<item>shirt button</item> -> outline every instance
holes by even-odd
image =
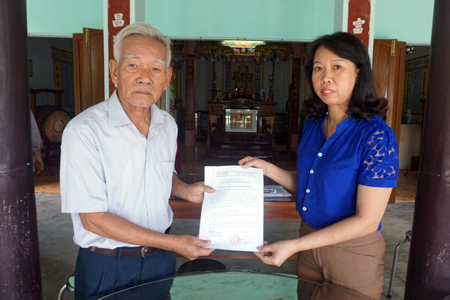
[[[321,157],[324,155],[322,153],[318,153],[318,156]]]
[[[303,207],[303,211],[306,211],[308,209],[305,207]]]
[[[314,170],[310,170],[310,174],[313,174],[314,172]]]
[[[306,193],[310,193],[310,189],[306,189]]]

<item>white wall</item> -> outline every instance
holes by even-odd
[[[420,156],[420,151],[422,128],[422,124],[402,124],[401,127],[400,141],[399,150],[399,169],[411,169],[411,156]]]
[[[422,124],[402,124],[401,127],[400,139],[399,152],[399,165],[400,169],[411,169],[411,156],[420,156],[420,149],[422,134]],[[406,55],[405,59],[408,60],[427,55],[429,55],[431,50],[429,46],[415,46],[413,53]]]
[[[429,45],[431,41],[432,22],[433,16],[434,0],[376,0],[375,21],[374,25],[375,29],[374,34],[374,39],[396,39],[407,42],[407,44],[414,44]]]
[[[103,29],[103,0],[27,0],[27,15],[28,31],[31,36],[56,36],[60,35],[68,37],[71,37],[73,33],[83,33],[83,27],[99,29]]]
[[[33,76],[29,78],[30,88],[37,89],[54,89],[54,62],[52,56],[52,47],[67,51],[72,53],[72,39],[64,38],[48,38],[28,37],[28,49],[29,57],[32,61],[33,67]],[[45,93],[41,94],[37,94],[37,106],[42,105],[54,105],[54,100],[52,96]]]
[[[184,39],[215,39],[219,38],[238,39],[236,38],[253,39],[278,40],[282,39],[291,41],[314,40],[317,36],[327,33],[332,32],[334,23],[334,0],[297,0],[293,1],[253,0],[242,1],[238,0],[168,0],[164,1],[156,0],[145,0],[145,20],[159,28],[164,34],[173,38]]]
[[[145,0],[145,20],[153,24],[165,34],[173,38],[182,39],[209,39],[238,38],[276,40],[284,39],[290,41],[309,41],[320,35],[331,33],[334,27],[335,17],[335,0],[249,0],[245,1],[237,0]],[[83,27],[103,29],[103,0],[27,0],[28,30],[30,34],[60,34],[69,35],[82,32]],[[434,0],[377,0],[373,2],[375,6],[374,38],[379,39],[396,39],[414,44],[430,44],[431,38],[432,16],[434,4]]]

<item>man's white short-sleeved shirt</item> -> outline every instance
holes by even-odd
[[[64,131],[62,140],[60,178],[62,206],[62,212],[72,213],[72,218],[74,229],[74,242],[81,247],[86,248],[92,246],[111,249],[126,246],[140,246],[121,242],[100,236],[84,229],[78,213],[101,212],[109,212],[122,217],[140,226],[163,233],[172,223],[173,214],[168,202],[171,192],[175,157],[177,146],[177,127],[173,118],[155,105],[151,106],[151,122],[147,138],[139,132],[126,114],[114,92],[111,98],[86,110],[70,121]]]
[[[31,110],[30,109],[30,113],[31,133],[31,140],[32,150],[33,152],[41,148],[42,146],[42,141],[41,137],[40,132],[33,114]]]

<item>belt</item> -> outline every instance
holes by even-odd
[[[147,246],[143,247],[142,247],[134,249],[123,249],[122,252],[121,256],[124,257],[145,257],[154,253],[157,252],[158,248]],[[120,248],[112,249],[108,249],[92,246],[87,249],[93,252],[98,254],[117,257],[119,253]],[[166,234],[170,233],[170,227],[165,231],[165,235]]]
[[[121,255],[123,257],[145,257],[154,253],[157,252],[158,248],[147,246],[146,247],[142,247],[135,249],[123,249]],[[117,257],[119,253],[119,249],[118,248],[114,249],[109,249],[94,247],[96,246],[92,246],[87,249],[95,253],[97,253],[103,255],[112,256]]]

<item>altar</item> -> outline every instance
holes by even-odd
[[[246,156],[252,156],[260,158],[266,158],[274,162],[276,157],[274,138],[275,114],[275,107],[276,103],[266,103],[247,99],[239,98],[239,99],[224,101],[209,101],[209,113],[207,123],[207,142],[206,159],[213,157],[225,157],[242,158]]]
[[[297,140],[298,126],[290,126],[298,119],[294,114],[290,123],[286,111],[288,106],[285,97],[287,93],[283,91],[283,87],[293,82],[295,93],[289,95],[290,101],[294,104],[289,106],[289,110],[294,112],[298,108],[300,69],[299,58],[294,58],[294,50],[289,43],[268,43],[261,41],[224,41],[218,42],[203,41],[196,44],[194,51],[201,70],[206,79],[199,86],[187,80],[186,86],[192,86],[187,90],[191,93],[186,98],[186,112],[198,111],[202,113],[196,114],[195,120],[189,120],[190,114],[186,114],[186,129],[196,123],[197,127],[195,133],[196,137],[207,137],[207,148],[205,157],[207,160],[213,157],[227,157],[240,158],[250,155],[274,161],[276,157],[275,144],[275,136],[282,139],[288,146],[290,140]],[[193,91],[199,87],[203,90],[202,95],[196,99],[198,107],[193,104],[195,97]],[[191,73],[188,78],[195,78],[191,67]],[[275,112],[277,112],[279,125],[276,121]],[[278,65],[276,75],[275,68],[276,64]],[[288,66],[292,72],[290,76]],[[281,68],[279,63],[284,64]],[[293,59],[293,63],[288,62]]]

